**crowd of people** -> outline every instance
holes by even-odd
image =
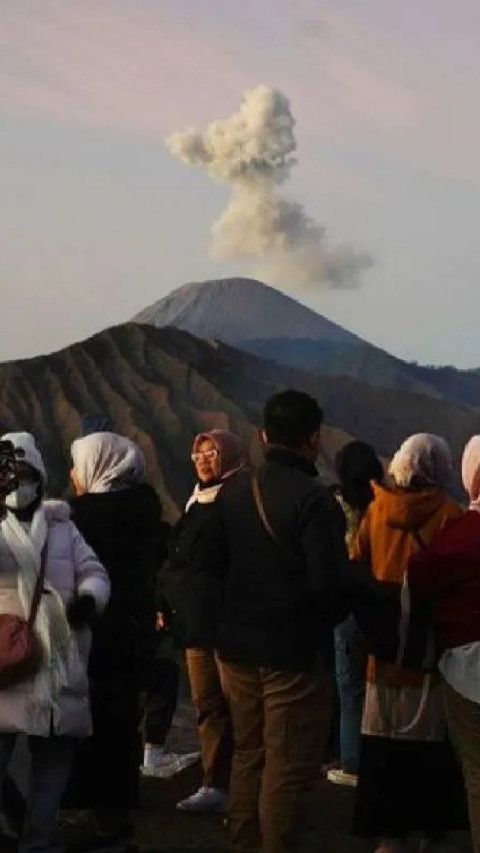
[[[37,443],[28,432],[3,436],[15,453],[15,483],[0,474],[0,844],[21,853],[59,853],[64,849],[58,827],[62,807],[91,809],[96,829],[82,841],[81,851],[136,849],[132,811],[138,807],[140,776],[166,778],[197,760],[198,754],[172,755],[166,745],[179,691],[178,649],[183,650],[197,720],[203,776],[200,788],[178,803],[180,813],[213,812],[224,816],[230,849],[252,853],[302,853],[302,839],[323,773],[332,784],[352,787],[355,802],[351,833],[371,840],[376,853],[405,853],[410,836],[418,836],[422,853],[453,851],[449,833],[470,827],[475,853],[480,853],[480,436],[473,437],[465,448],[461,473],[467,500],[455,501],[455,469],[450,449],[443,438],[425,433],[407,437],[387,467],[364,441],[350,441],[335,457],[337,484],[330,489],[320,483],[316,463],[321,448],[323,412],[316,401],[299,390],[279,392],[265,404],[262,428],[263,462],[254,468],[242,437],[222,428],[195,436],[190,454],[197,482],[177,523],[170,528],[162,520],[162,506],[154,489],[146,481],[144,457],[137,445],[97,418],[85,421],[84,434],[72,444],[71,503],[47,499],[48,477]],[[19,742],[27,745],[29,785],[21,818],[14,818],[9,767]],[[13,666],[12,618],[18,631],[33,633],[40,654]]]

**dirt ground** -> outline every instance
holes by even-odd
[[[138,816],[138,832],[142,850],[160,853],[178,853],[189,850],[195,850],[199,853],[220,853],[227,850],[222,818],[197,816],[180,813],[175,810],[175,803],[197,787],[200,781],[199,767],[193,767],[169,781],[148,780],[144,782],[142,795],[143,807]],[[373,846],[348,835],[353,801],[352,791],[334,786],[325,781],[321,783],[318,798],[318,804],[305,835],[302,853],[369,853]],[[179,709],[171,735],[171,747],[187,751],[196,750],[197,744],[193,714],[188,702],[183,702]],[[461,837],[455,840],[460,852],[468,853],[471,849],[467,838]],[[412,852],[418,849],[418,841],[412,840]]]
[[[176,811],[176,803],[197,789],[201,781],[201,773],[199,764],[168,780],[144,780],[142,784],[141,807],[135,818],[138,838],[142,853],[186,853],[193,850],[199,853],[227,853],[226,833],[221,817],[192,815]],[[302,842],[301,853],[372,853],[374,845],[349,836],[354,795],[351,790],[337,787],[321,779],[319,786],[318,797]],[[194,714],[188,695],[186,679],[183,672],[181,698],[167,746],[170,750],[185,753],[199,751]],[[86,813],[72,812],[62,812],[62,840],[68,844],[81,840],[91,827],[91,818]],[[472,853],[469,839],[464,835],[451,839],[459,853]],[[25,776],[24,762],[19,754],[15,775],[18,782]],[[412,839],[410,852],[418,851],[418,839]]]
[[[175,806],[178,801],[197,789],[201,780],[200,765],[192,767],[168,781],[156,780],[145,780],[142,784],[142,806],[136,817],[138,839],[143,853],[185,853],[190,850],[199,853],[227,853],[226,835],[222,817],[193,815],[177,812]],[[375,845],[354,838],[349,835],[353,802],[353,792],[322,781],[319,787],[318,800],[303,839],[301,853],[371,853]],[[182,689],[182,697],[169,738],[168,748],[184,753],[199,750],[193,710],[186,694],[188,690]],[[88,819],[86,815],[72,813],[63,816],[73,820],[75,825],[65,830],[70,841],[83,833]],[[469,839],[464,836],[453,839],[459,853],[471,853]],[[418,840],[412,839],[411,852],[418,851]]]
[[[144,780],[142,784],[142,806],[136,817],[138,839],[143,853],[180,853],[194,850],[198,853],[227,853],[225,828],[221,817],[192,815],[177,812],[175,806],[180,799],[197,789],[201,780],[200,765],[192,767],[170,780]],[[352,802],[352,793],[324,782],[315,814],[306,832],[302,853],[367,853],[371,847],[347,836]],[[183,701],[179,707],[169,739],[169,748],[183,752],[197,751],[198,745],[193,711],[188,701]],[[73,841],[82,835],[89,824],[89,816],[76,812],[62,815],[72,824],[66,828],[66,840]]]

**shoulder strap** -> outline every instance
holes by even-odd
[[[411,613],[411,598],[408,580],[408,573],[406,569],[404,573],[400,595],[400,616],[398,634],[399,632],[399,641],[396,662],[396,666],[402,666],[407,644],[410,625]],[[433,665],[435,658],[435,639],[433,630],[429,629],[427,636],[427,641],[423,663],[425,666],[429,665]],[[417,543],[420,550],[424,550],[428,547],[418,529],[409,531],[411,535]],[[422,694],[421,705],[426,702],[426,697]],[[415,718],[415,726],[418,719],[418,715]],[[423,682],[425,688],[426,681]]]
[[[41,599],[45,579],[47,562],[47,555],[48,547],[46,542],[42,550],[41,557],[41,566],[37,577],[28,620],[28,624],[31,629],[34,625]]]
[[[427,547],[425,542],[418,529],[416,530],[411,530],[410,532],[412,536],[415,540],[420,549],[423,550]]]
[[[403,577],[400,594],[400,616],[398,629],[399,639],[395,664],[400,667],[403,661],[407,645],[411,614],[411,601],[410,590],[408,582],[408,573],[405,569]],[[418,529],[409,529],[408,532],[417,544],[420,550],[424,550],[426,545]]]
[[[269,536],[282,551],[291,559],[298,561],[299,557],[292,551],[279,539],[270,523],[266,513],[262,497],[258,475],[259,474],[254,470],[251,481],[253,494],[257,511],[264,528]]]

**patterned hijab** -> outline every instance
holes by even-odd
[[[450,449],[446,441],[441,437],[428,433],[420,433],[411,436],[403,443],[392,459],[389,471],[397,486],[405,488],[426,487],[435,487],[444,491],[450,486],[453,470],[453,463]]]

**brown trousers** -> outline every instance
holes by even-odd
[[[480,705],[465,698],[444,681],[443,683],[447,720],[451,738],[461,764],[466,788],[473,845],[475,853],[480,853]]]
[[[205,786],[227,791],[229,786],[232,755],[232,730],[230,710],[222,689],[215,653],[208,649],[191,648],[186,650],[186,659],[193,704],[197,714],[197,722],[201,747],[203,771],[203,782]]]
[[[262,668],[253,668],[232,664],[221,663],[222,683],[231,707],[234,738],[234,749],[230,787],[229,828],[231,848],[236,851],[262,851],[266,853],[293,853],[299,849],[301,830],[320,779],[323,750],[329,732],[332,703],[332,680],[321,672],[313,674],[277,672]]]

